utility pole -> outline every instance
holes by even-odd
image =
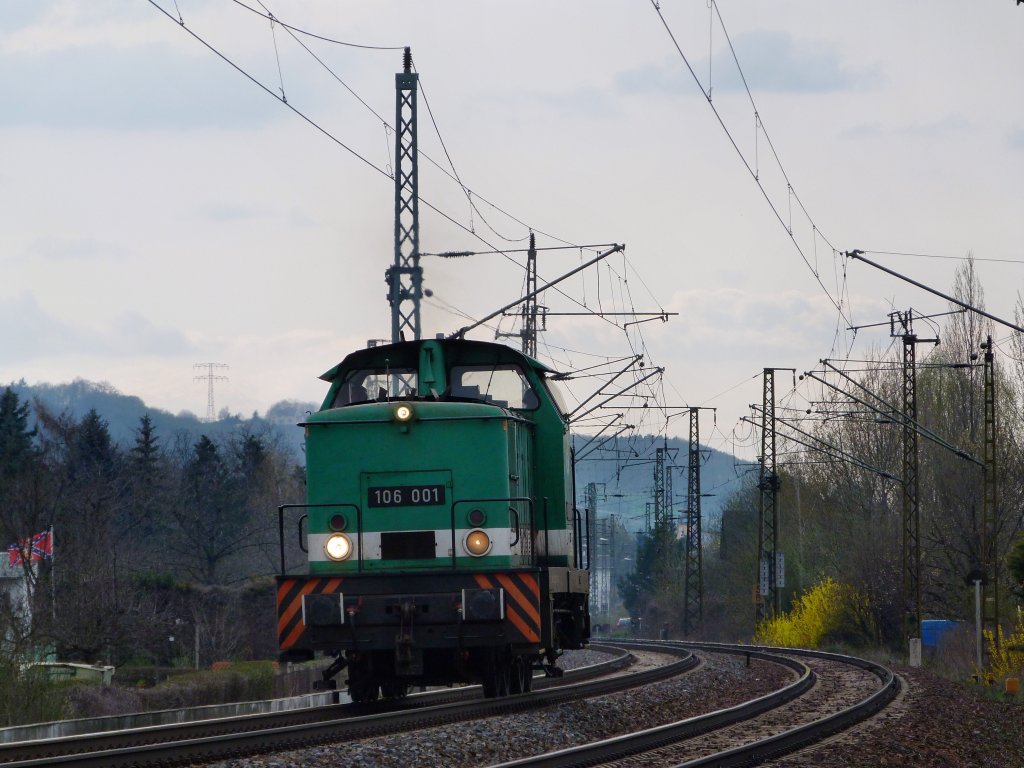
[[[209,362],[207,363],[198,363],[194,364],[194,369],[206,369],[207,373],[203,375],[194,377],[195,382],[206,381],[208,385],[208,393],[207,412],[205,421],[211,423],[216,421],[216,414],[214,400],[214,381],[228,381],[228,376],[215,375],[214,371],[217,369],[227,369],[229,366],[225,364]]]
[[[668,513],[666,509],[665,488],[665,467],[667,448],[658,447],[656,451],[654,470],[654,528],[657,536],[668,526]]]
[[[537,353],[537,334],[539,330],[546,330],[546,308],[538,303],[537,253],[535,239],[535,234],[531,231],[529,235],[529,247],[527,251],[527,270],[526,293],[520,309],[521,327],[518,333],[497,332],[495,338],[504,338],[517,336],[521,338],[522,349],[523,353],[536,359]]]
[[[590,577],[592,589],[595,583],[595,575],[591,560],[595,553],[594,543],[596,539],[594,535],[597,516],[598,486],[602,488],[604,494],[605,483],[589,482],[585,488],[585,513],[586,543],[585,550],[588,554],[587,567],[590,571]]]
[[[918,432],[915,426],[917,419],[916,376],[916,344],[927,342],[938,343],[938,339],[920,339],[913,331],[913,310],[890,313],[890,333],[892,338],[901,338],[903,346],[902,407],[903,424],[902,439],[903,494],[902,499],[902,601],[904,610],[903,631],[905,642],[921,638],[922,605],[921,600],[920,495]]]
[[[699,428],[699,415],[700,407],[691,407],[688,452],[688,473],[684,582],[683,635],[687,636],[698,629],[702,622],[703,589],[701,501],[700,467],[701,463]]]
[[[780,481],[777,471],[776,450],[775,389],[775,372],[779,370],[791,371],[795,369],[763,368],[763,386],[761,436],[761,455],[759,465],[759,504],[758,527],[759,532],[758,577],[756,594],[756,617],[758,621],[778,614],[781,609],[781,589],[784,585],[784,564],[782,552],[778,547],[778,531],[779,527],[778,500]]]
[[[981,545],[982,568],[987,577],[987,582],[983,582],[982,593],[982,627],[991,633],[997,648],[999,647],[998,564],[997,534],[998,528],[998,496],[996,439],[997,433],[994,355],[992,338],[990,334],[981,346],[984,351],[984,496]]]
[[[406,338],[407,330],[416,341],[421,338],[420,303],[422,292],[422,269],[420,265],[418,180],[417,111],[418,74],[411,72],[411,50],[406,46],[403,58],[403,72],[395,74],[396,97],[394,190],[395,194],[394,242],[394,263],[385,273],[391,310],[391,342],[396,343]]]
[[[609,565],[608,556],[608,549],[610,522],[609,517],[596,519],[594,526],[596,544],[594,562],[590,570],[591,592],[593,596],[591,603],[591,614],[598,616],[606,616],[609,610],[609,600],[608,569]]]

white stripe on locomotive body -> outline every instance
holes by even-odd
[[[492,545],[486,556],[509,556],[521,554],[522,548],[520,544],[512,545],[515,535],[513,531],[506,527],[493,528],[455,528],[455,556],[460,557],[470,557],[463,545],[468,533],[475,530],[484,530],[490,538]],[[359,557],[360,537],[364,552],[363,560],[381,560],[381,532],[365,532],[360,536],[354,532],[345,532],[352,542],[353,552],[345,562],[355,562]],[[329,537],[336,534],[332,533],[309,533],[307,539],[308,561],[333,562],[325,555],[324,546]],[[451,549],[452,532],[450,528],[435,530],[435,559],[451,560],[452,555]],[[419,532],[417,531],[387,531],[386,533]]]

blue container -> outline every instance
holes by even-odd
[[[937,647],[943,635],[947,632],[955,628],[961,622],[953,620],[923,620],[921,624],[922,644],[925,647]]]

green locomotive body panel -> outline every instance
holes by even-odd
[[[419,402],[408,404],[414,415],[404,424],[394,421],[395,403],[380,403],[318,412],[307,420],[307,472],[318,481],[308,483],[310,573],[321,574],[371,571],[524,566],[530,553],[525,541],[531,526],[530,505],[510,481],[509,432],[520,434],[529,427],[507,411],[481,403]],[[355,547],[351,558],[333,563],[322,550],[334,515],[345,513],[339,502],[356,514],[346,527]],[[485,530],[492,538],[492,553],[473,558],[463,549],[463,540],[470,530]],[[476,525],[468,517],[474,509],[484,516]]]
[[[306,419],[307,503],[303,506],[308,574],[289,575],[283,564],[278,581],[278,635],[283,659],[310,658],[315,651],[338,655],[332,674],[347,664],[350,669],[350,689],[357,700],[370,700],[376,690],[401,691],[403,685],[482,680],[492,696],[512,667],[519,676],[542,659],[550,670],[561,649],[583,647],[589,637],[588,574],[579,568],[581,523],[574,509],[569,432],[563,406],[541,363],[505,346],[483,342],[438,339],[389,345],[357,351],[321,377],[332,384],[321,409]]]

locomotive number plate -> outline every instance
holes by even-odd
[[[445,484],[436,484],[434,485],[408,485],[374,486],[368,487],[368,504],[369,508],[380,507],[395,507],[418,506],[440,505],[445,503]]]

